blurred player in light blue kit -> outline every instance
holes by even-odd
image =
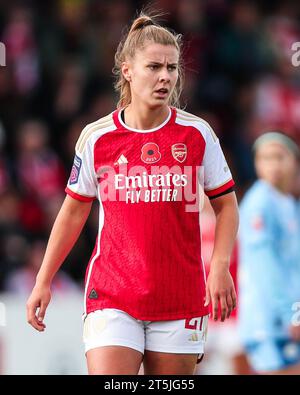
[[[240,207],[240,229],[239,240],[240,244],[239,275],[239,328],[242,341],[248,355],[251,366],[255,372],[263,374],[300,374],[300,322],[294,319],[295,315],[295,307],[300,303],[300,223],[298,203],[292,194],[298,172],[300,151],[298,146],[288,137],[283,134],[275,132],[269,132],[260,136],[254,144],[255,164],[258,179],[245,195]]]

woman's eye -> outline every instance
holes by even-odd
[[[160,67],[157,65],[149,65],[148,67],[152,70],[156,70]],[[168,66],[168,71],[173,71],[177,69],[177,67],[175,66]]]

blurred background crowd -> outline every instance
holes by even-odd
[[[0,67],[0,290],[28,296],[33,286],[36,272],[41,262],[51,227],[64,197],[64,190],[73,161],[75,143],[84,126],[112,111],[118,99],[113,89],[112,70],[115,52],[125,28],[147,2],[128,0],[96,0],[10,1],[0,0],[0,41],[6,45],[6,67]],[[300,7],[297,1],[235,0],[156,0],[155,9],[165,12],[161,22],[184,36],[185,86],[182,97],[182,107],[208,121],[220,139],[237,185],[237,195],[240,200],[255,177],[251,146],[257,136],[266,130],[282,130],[300,143],[300,68],[292,65],[292,44],[300,40]],[[54,282],[55,290],[62,293],[82,287],[86,265],[92,250],[96,235],[98,216],[95,208],[80,238]]]

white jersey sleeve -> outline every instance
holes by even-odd
[[[94,168],[94,161],[93,148],[92,143],[88,141],[85,145],[83,150],[79,150],[79,144],[77,143],[75,150],[75,155],[73,165],[66,189],[66,191],[69,195],[78,200],[87,202],[96,199],[97,195],[97,180]]]
[[[204,190],[208,197],[211,198],[223,193],[234,185],[231,173],[220,145],[219,140],[210,126],[205,125],[205,133],[206,131],[205,139],[206,143],[205,152],[203,160],[204,174]]]

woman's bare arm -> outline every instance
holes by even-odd
[[[90,213],[92,202],[81,202],[72,198],[67,195],[57,216],[52,229],[42,263],[36,279],[36,283],[30,296],[27,303],[27,322],[39,331],[43,331],[45,328],[43,321],[47,307],[51,298],[50,286],[54,276],[75,244]],[[38,307],[39,310],[37,314]]]
[[[238,229],[239,218],[238,209],[235,193],[232,192],[211,200],[211,204],[214,210],[216,217],[216,224],[214,248],[211,260],[210,269],[206,287],[206,305],[212,302],[213,319],[218,321],[218,307],[219,301],[221,308],[221,322],[230,316],[232,310],[236,305],[236,294],[232,278],[229,270],[230,258],[235,241]]]

